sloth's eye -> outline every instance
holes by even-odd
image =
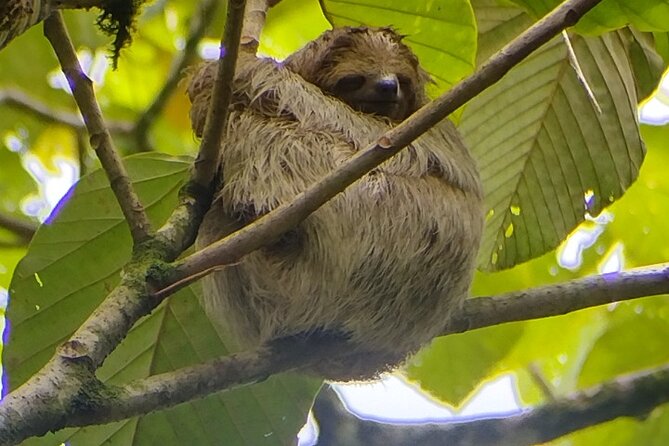
[[[358,90],[363,87],[366,81],[365,76],[361,75],[350,75],[344,77],[337,82],[334,89],[338,92],[349,92],[353,91]]]
[[[407,91],[411,89],[411,85],[412,83],[409,77],[401,75],[398,75],[399,85],[400,83],[400,88],[405,91]]]

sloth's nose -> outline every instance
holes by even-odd
[[[378,80],[375,87],[377,94],[385,99],[390,100],[396,99],[399,94],[399,82],[396,76],[392,75],[387,75]]]

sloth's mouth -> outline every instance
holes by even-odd
[[[402,105],[399,101],[389,100],[366,100],[358,102],[358,110],[363,111],[361,112],[384,116],[393,119],[401,119],[403,114]]]
[[[365,101],[361,101],[362,104],[372,104],[391,105],[395,105],[399,103],[399,101],[393,100],[367,100]]]

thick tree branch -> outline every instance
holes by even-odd
[[[224,132],[227,127],[228,109],[232,95],[232,80],[234,75],[241,36],[242,25],[244,20],[245,0],[229,0],[225,29],[221,44],[218,69],[204,129],[203,137],[191,180],[202,187],[209,187],[218,169],[220,142]]]
[[[31,27],[46,19],[51,13],[57,9],[89,9],[95,7],[101,7],[110,2],[107,0],[3,0],[0,4],[0,50],[10,43],[14,39],[26,31]]]
[[[165,82],[163,86],[152,102],[136,122],[134,131],[140,151],[151,151],[151,146],[149,139],[149,130],[156,118],[162,111],[178,84],[185,69],[193,60],[196,52],[197,46],[204,36],[206,29],[214,17],[219,2],[215,0],[203,0],[199,4],[190,21],[189,28],[183,49],[179,51],[172,63]]]
[[[622,417],[644,417],[658,406],[669,402],[669,364],[660,368],[622,377],[531,409],[520,415],[503,418],[484,419],[467,422],[417,425],[391,425],[360,419],[345,411],[332,389],[324,389],[314,404],[314,414],[319,423],[320,433],[318,446],[326,446],[341,444],[364,444],[370,446],[388,446],[414,444],[429,446],[433,445],[466,446],[527,446],[544,443],[584,428],[596,425]]]
[[[311,186],[291,202],[283,205],[237,232],[184,259],[178,266],[170,283],[159,297],[186,285],[216,267],[234,263],[247,254],[264,245],[298,224],[326,202],[362,176],[392,156],[469,100],[499,80],[514,66],[566,27],[574,25],[582,16],[602,0],[568,0],[515,39],[487,61],[472,75],[459,83],[451,90],[423,107],[402,123],[379,138],[376,143],[359,152],[334,170],[319,182]]]
[[[261,381],[275,374],[291,370],[307,368],[326,359],[344,355],[351,349],[346,344],[330,339],[307,339],[298,337],[287,339],[249,351],[135,381],[110,391],[111,398],[96,400],[95,406],[87,405],[84,411],[70,413],[64,426],[81,426],[112,421],[147,413],[205,396],[217,391],[229,390]],[[459,316],[455,315],[455,324],[444,331],[444,335],[515,321],[553,316],[612,302],[669,293],[669,263],[627,272],[590,277],[555,285],[541,287],[497,296],[473,298],[467,301]],[[438,426],[437,431],[442,444],[450,444],[450,437],[470,439],[469,435],[478,429],[456,426]],[[545,412],[533,411],[525,430],[536,429],[543,417],[551,417],[564,408],[564,400],[559,400]],[[600,419],[590,417],[593,425],[620,416],[632,416],[637,413],[622,412],[618,406],[614,412],[606,412],[611,418]],[[571,430],[560,430],[558,426],[549,426],[556,437],[578,429],[577,424],[568,424]],[[654,400],[640,409],[647,411],[669,399],[669,393],[665,393],[660,400]],[[594,398],[572,408],[576,410],[600,410],[589,406],[600,400]],[[658,380],[669,391],[669,365]],[[525,416],[511,419],[510,426],[521,429],[525,420]],[[472,441],[452,444],[496,444],[475,442],[484,440],[476,436]],[[414,431],[409,429],[404,433],[412,435],[428,435],[421,429]],[[528,437],[527,441],[540,442],[536,437]],[[608,390],[604,395],[608,398],[615,398]],[[507,429],[506,424],[499,421],[501,428]],[[0,421],[4,409],[0,405]],[[520,312],[524,316],[516,317],[515,312]],[[568,418],[575,423],[579,418]],[[0,439],[4,432],[0,426]],[[496,429],[494,422],[489,429]]]
[[[47,0],[4,0],[0,5],[0,50],[6,46],[9,42],[46,18],[52,12],[51,3]]]
[[[449,321],[449,325],[443,334],[458,333],[474,329],[510,322],[542,318],[560,315],[586,308],[620,301],[664,294],[669,294],[669,262],[629,271],[592,276],[558,284],[545,286],[489,297],[483,297],[468,299],[460,313]]]
[[[35,116],[45,122],[60,124],[68,126],[78,130],[86,129],[83,119],[80,114],[71,112],[66,110],[59,110],[53,109],[46,104],[22,91],[15,89],[5,89],[0,91],[0,104],[5,104],[27,112]],[[118,121],[108,121],[107,126],[111,133],[122,133],[126,134],[131,132],[133,128],[132,122]]]
[[[44,22],[44,33],[51,44],[61,65],[63,71],[73,92],[76,103],[80,110],[89,133],[91,146],[97,154],[130,229],[134,242],[138,243],[147,240],[151,230],[150,223],[143,207],[134,189],[123,164],[116,150],[96,99],[91,81],[82,70],[72,43],[70,39],[60,12],[55,12]]]

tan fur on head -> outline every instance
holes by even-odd
[[[286,60],[286,66],[292,71],[299,74],[306,80],[318,86],[325,92],[338,97],[337,82],[349,75],[362,75],[369,79],[377,79],[386,76],[395,76],[400,83],[400,89],[404,96],[401,110],[396,114],[389,116],[395,120],[402,120],[426,103],[425,85],[431,81],[430,76],[418,65],[418,60],[411,50],[401,41],[403,37],[391,28],[376,28],[362,27],[358,28],[344,27],[328,31]],[[345,98],[341,98],[355,109],[361,110]]]
[[[483,225],[481,187],[474,162],[453,126],[447,119],[323,206],[277,243],[248,255],[240,262],[206,278],[204,303],[211,318],[223,322],[242,345],[250,346],[291,335],[330,334],[347,338],[351,348],[349,357],[332,359],[311,371],[334,380],[367,379],[396,366],[443,330],[467,294]],[[327,92],[331,82],[352,72],[375,77],[375,69],[390,67],[397,73],[412,73],[415,107],[423,102],[425,77],[414,56],[393,31],[386,28],[349,29],[330,31],[288,59],[284,66],[269,60],[246,60],[241,62],[234,85],[235,97],[221,155],[223,181],[217,198],[202,225],[197,244],[202,247],[237,229],[249,221],[289,201],[388,130],[392,124],[384,117],[358,112]],[[188,91],[193,103],[193,128],[202,128],[209,92],[206,86],[212,69],[205,66],[195,76]]]

